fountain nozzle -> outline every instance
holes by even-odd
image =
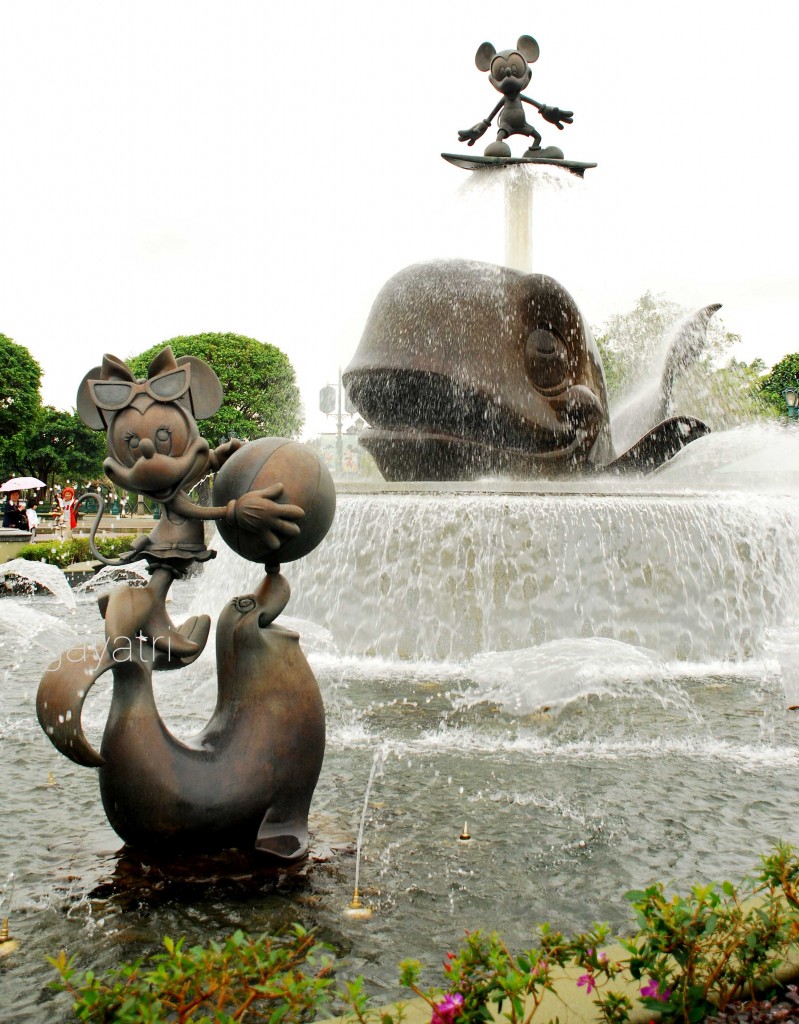
[[[458,841],[462,843],[467,843],[472,840],[472,836],[468,833],[467,823],[465,820],[464,827],[462,833],[458,836]]]
[[[6,956],[18,948],[18,942],[14,939],[10,937],[9,928],[9,918],[5,916],[0,924],[0,957]]]
[[[349,917],[364,920],[370,918],[372,914],[372,908],[363,904],[360,898],[357,885],[354,890],[353,899],[343,913]]]

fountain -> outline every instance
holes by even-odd
[[[7,597],[0,605],[0,638],[8,666],[0,690],[0,732],[6,781],[0,799],[7,840],[0,849],[0,877],[18,876],[9,928],[21,948],[4,960],[5,976],[25,1024],[54,1019],[43,988],[50,975],[44,958],[62,948],[101,968],[156,948],[165,932],[203,942],[240,926],[257,933],[297,919],[348,952],[351,973],[365,972],[372,988],[392,997],[397,958],[412,954],[435,964],[467,927],[499,928],[513,946],[523,943],[544,918],[571,929],[605,918],[618,927],[629,921],[621,893],[659,877],[681,884],[744,873],[772,839],[799,840],[793,809],[799,796],[799,762],[792,686],[799,643],[792,582],[799,567],[794,540],[799,526],[796,482],[775,486],[773,462],[761,454],[760,473],[772,477],[772,492],[763,492],[747,461],[755,449],[799,457],[799,436],[776,428],[745,428],[734,445],[722,434],[702,437],[646,481],[603,477],[518,485],[395,485],[382,494],[339,494],[336,519],[324,544],[295,564],[286,627],[297,630],[322,693],[327,717],[326,753],[310,816],[311,858],[272,876],[237,858],[227,873],[188,859],[181,872],[166,873],[155,859],[124,856],[98,801],[94,774],[60,757],[38,729],[31,711],[41,665],[67,647],[103,642],[94,596],[77,593],[74,612],[51,597]],[[166,726],[181,739],[203,728],[216,702],[213,655],[209,649],[178,673],[154,674],[155,699]],[[174,582],[170,614],[178,622],[207,609],[215,619],[232,592],[248,593],[264,574],[222,544],[200,578]],[[365,813],[358,891],[373,912],[369,921],[345,917],[355,878],[355,849],[366,785],[378,751],[384,759]],[[108,715],[112,688],[100,678],[83,706],[84,730],[95,745]],[[458,841],[465,818],[474,841]]]
[[[63,947],[97,971],[157,949],[164,934],[219,940],[238,926],[256,934],[298,920],[347,953],[349,974],[363,973],[378,996],[396,996],[396,962],[407,955],[435,964],[467,928],[499,929],[510,947],[522,946],[544,919],[565,930],[586,928],[597,918],[623,928],[629,921],[623,891],[662,878],[681,888],[701,879],[740,876],[774,839],[799,840],[794,810],[799,794],[798,721],[785,705],[797,703],[799,635],[792,582],[799,570],[799,478],[780,471],[799,460],[799,433],[754,425],[721,435],[697,429],[688,443],[647,477],[605,472],[615,458],[610,411],[597,402],[582,394],[593,437],[573,435],[581,458],[558,476],[533,472],[535,451],[505,446],[481,462],[475,436],[462,435],[433,481],[404,479],[359,493],[342,493],[327,541],[294,564],[292,599],[277,622],[300,633],[327,710],[326,749],[309,822],[310,857],[268,873],[243,856],[230,856],[226,871],[193,857],[166,872],[156,857],[123,852],[97,800],[93,775],[59,757],[33,721],[32,705],[42,663],[63,649],[104,643],[93,596],[76,592],[74,612],[50,597],[9,597],[0,604],[0,643],[9,656],[0,696],[0,731],[6,783],[0,794],[6,841],[0,848],[0,877],[17,876],[10,929],[20,948],[3,960],[4,980],[20,1024],[50,1022],[68,1009],[43,987],[52,976],[44,958]],[[153,675],[154,697],[165,725],[179,740],[197,733],[213,711],[217,697],[210,643],[179,670]],[[243,561],[230,547],[209,540],[219,553],[198,578],[174,580],[170,616],[190,621],[209,611],[214,622],[234,591],[248,594],[263,582],[263,566]],[[448,264],[440,276],[448,281],[499,277],[509,289],[535,288],[548,302],[561,286],[498,269]],[[446,397],[468,392],[438,389],[435,427],[492,424],[490,402],[467,404],[448,417]],[[87,742],[96,747],[113,697],[107,677],[98,678],[82,710]],[[344,914],[357,875],[360,894],[374,912],[367,921]],[[580,333],[583,379],[600,388],[587,337]],[[390,288],[391,324],[398,324],[400,281]],[[539,421],[562,436],[556,415],[543,411]],[[431,279],[427,270],[409,277],[423,294]],[[486,477],[512,461],[513,478]],[[504,407],[496,422],[517,424]]]

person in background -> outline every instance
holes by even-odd
[[[11,491],[8,495],[3,515],[3,527],[28,531],[27,518],[23,509],[20,508],[20,491]]]
[[[27,521],[27,527],[31,535],[31,540],[35,539],[36,530],[39,523],[39,517],[35,507],[35,503],[31,503],[25,510]]]

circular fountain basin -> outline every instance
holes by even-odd
[[[328,747],[310,817],[314,856],[293,871],[263,872],[245,851],[223,863],[185,864],[179,870],[125,855],[104,817],[94,774],[60,758],[37,726],[33,700],[44,665],[69,645],[103,639],[94,596],[78,593],[74,612],[53,598],[6,598],[0,605],[0,641],[5,653],[0,722],[5,775],[0,800],[6,840],[0,847],[0,880],[13,871],[17,877],[11,929],[21,948],[4,961],[4,983],[23,1023],[66,1018],[68,1003],[42,991],[53,975],[44,958],[63,948],[97,969],[156,950],[164,933],[202,942],[240,927],[259,933],[298,919],[348,955],[347,972],[365,974],[379,999],[396,997],[396,962],[411,955],[435,966],[468,928],[500,929],[511,947],[530,942],[544,919],[567,931],[605,919],[621,930],[631,922],[622,893],[660,878],[683,889],[695,881],[741,877],[774,840],[799,841],[799,718],[787,709],[799,651],[792,585],[798,566],[799,505],[792,493],[692,488],[663,474],[647,484],[584,480],[565,493],[563,485],[383,489],[378,493],[340,493],[336,520],[324,545],[286,570],[294,593],[284,621],[298,630],[326,702]],[[156,676],[157,703],[169,728],[180,736],[199,731],[216,701],[212,642],[201,659],[183,671]],[[222,602],[257,585],[261,571],[221,549],[200,578],[175,585],[170,614],[175,621],[200,610],[217,614]],[[346,917],[355,878],[354,853],[365,789],[376,756],[378,764],[367,804],[359,884],[369,921]],[[98,744],[110,698],[101,681],[83,713],[87,731]],[[706,464],[702,482],[715,486]]]

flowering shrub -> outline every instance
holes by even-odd
[[[799,856],[783,843],[762,860],[756,877],[737,888],[731,884],[694,886],[687,897],[666,895],[660,883],[628,894],[640,929],[620,944],[629,955],[616,961],[600,948],[608,939],[608,926],[596,925],[590,931],[568,938],[545,924],[538,927],[535,945],[513,954],[496,933],[468,932],[457,951],[445,954],[440,987],[421,988],[422,963],[410,959],[400,963],[400,984],[428,1004],[431,1024],[482,1024],[498,1014],[510,1024],[530,1024],[548,990],[571,983],[593,998],[598,1023],[627,1024],[632,1008],[630,997],[613,986],[622,976],[637,983],[640,1003],[662,1022],[699,1024],[718,1011],[718,1022],[797,1020],[792,1004],[799,999],[790,987],[784,1002],[759,1004],[770,1009],[758,1015],[734,1001],[754,997],[759,987],[774,983],[774,973],[799,935]],[[251,939],[238,932],[225,943],[191,947],[165,938],[165,953],[115,969],[103,977],[78,972],[64,953],[51,961],[61,977],[53,986],[72,995],[74,1015],[81,1021],[160,1024],[211,1021],[227,1024],[243,1019],[280,1024],[313,1020],[341,1003],[360,1024],[402,1024],[402,1006],[379,1010],[372,1008],[361,977],[336,985],[332,952],[297,925],[284,936]],[[562,975],[566,967],[580,972],[572,982]]]

